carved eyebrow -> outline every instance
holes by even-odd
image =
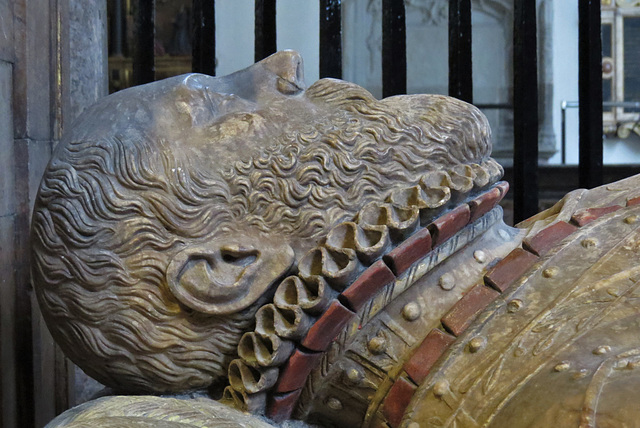
[[[212,110],[213,111],[218,112],[219,109],[217,108],[212,99],[209,92],[208,88],[205,87],[205,88],[204,92],[206,101],[209,103]]]

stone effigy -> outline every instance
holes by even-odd
[[[490,158],[490,128],[477,108],[443,95],[406,95],[377,100],[360,86],[328,78],[304,87],[301,60],[295,52],[280,52],[246,69],[225,77],[189,74],[122,91],[100,101],[81,116],[57,148],[43,178],[33,215],[33,278],[38,301],[53,336],[72,361],[120,395],[100,398],[64,413],[49,426],[274,426],[292,420],[322,426],[402,427],[549,426],[635,426],[640,419],[633,398],[640,381],[639,307],[640,193],[637,177],[592,190],[573,191],[554,207],[513,228],[504,224],[498,203],[508,190],[499,165]]]

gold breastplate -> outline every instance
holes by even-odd
[[[525,231],[516,232],[499,221],[462,248],[455,247],[463,235],[452,238],[451,247],[440,251],[453,253],[440,265],[436,253],[419,262],[359,311],[357,319],[341,333],[306,381],[294,414],[298,418],[336,426],[406,427],[545,426],[597,426],[635,426],[637,418],[628,398],[640,385],[635,368],[640,366],[640,353],[637,290],[640,254],[639,208],[612,203],[604,207],[573,210],[571,222],[558,221],[522,239]]]

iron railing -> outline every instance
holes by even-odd
[[[535,0],[513,0],[514,11],[513,34],[513,100],[499,108],[514,107],[514,148],[512,192],[514,200],[514,217],[517,222],[538,212],[538,124],[537,29]],[[579,16],[579,36],[580,160],[579,165],[580,187],[593,187],[602,183],[602,88],[600,22],[600,0],[578,0]],[[401,0],[382,0],[383,9],[382,30],[382,87],[384,96],[406,93],[407,75],[405,2]],[[472,103],[472,87],[471,0],[449,0],[449,94]],[[342,77],[341,0],[320,0],[320,43],[319,47],[320,77]],[[215,0],[193,0],[194,29],[193,34],[193,71],[215,74]],[[154,79],[154,52],[153,45],[155,0],[138,0],[135,30],[137,45],[134,49],[133,71],[135,85],[145,83]],[[276,0],[255,0],[255,61],[259,60],[276,51]]]

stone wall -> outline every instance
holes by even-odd
[[[43,426],[55,416],[75,402],[73,368],[54,343],[43,321],[32,293],[29,270],[29,236],[30,216],[42,173],[56,144],[66,127],[81,110],[106,93],[106,0],[39,0],[0,0],[0,362],[2,370],[0,377],[0,426],[15,427]]]

